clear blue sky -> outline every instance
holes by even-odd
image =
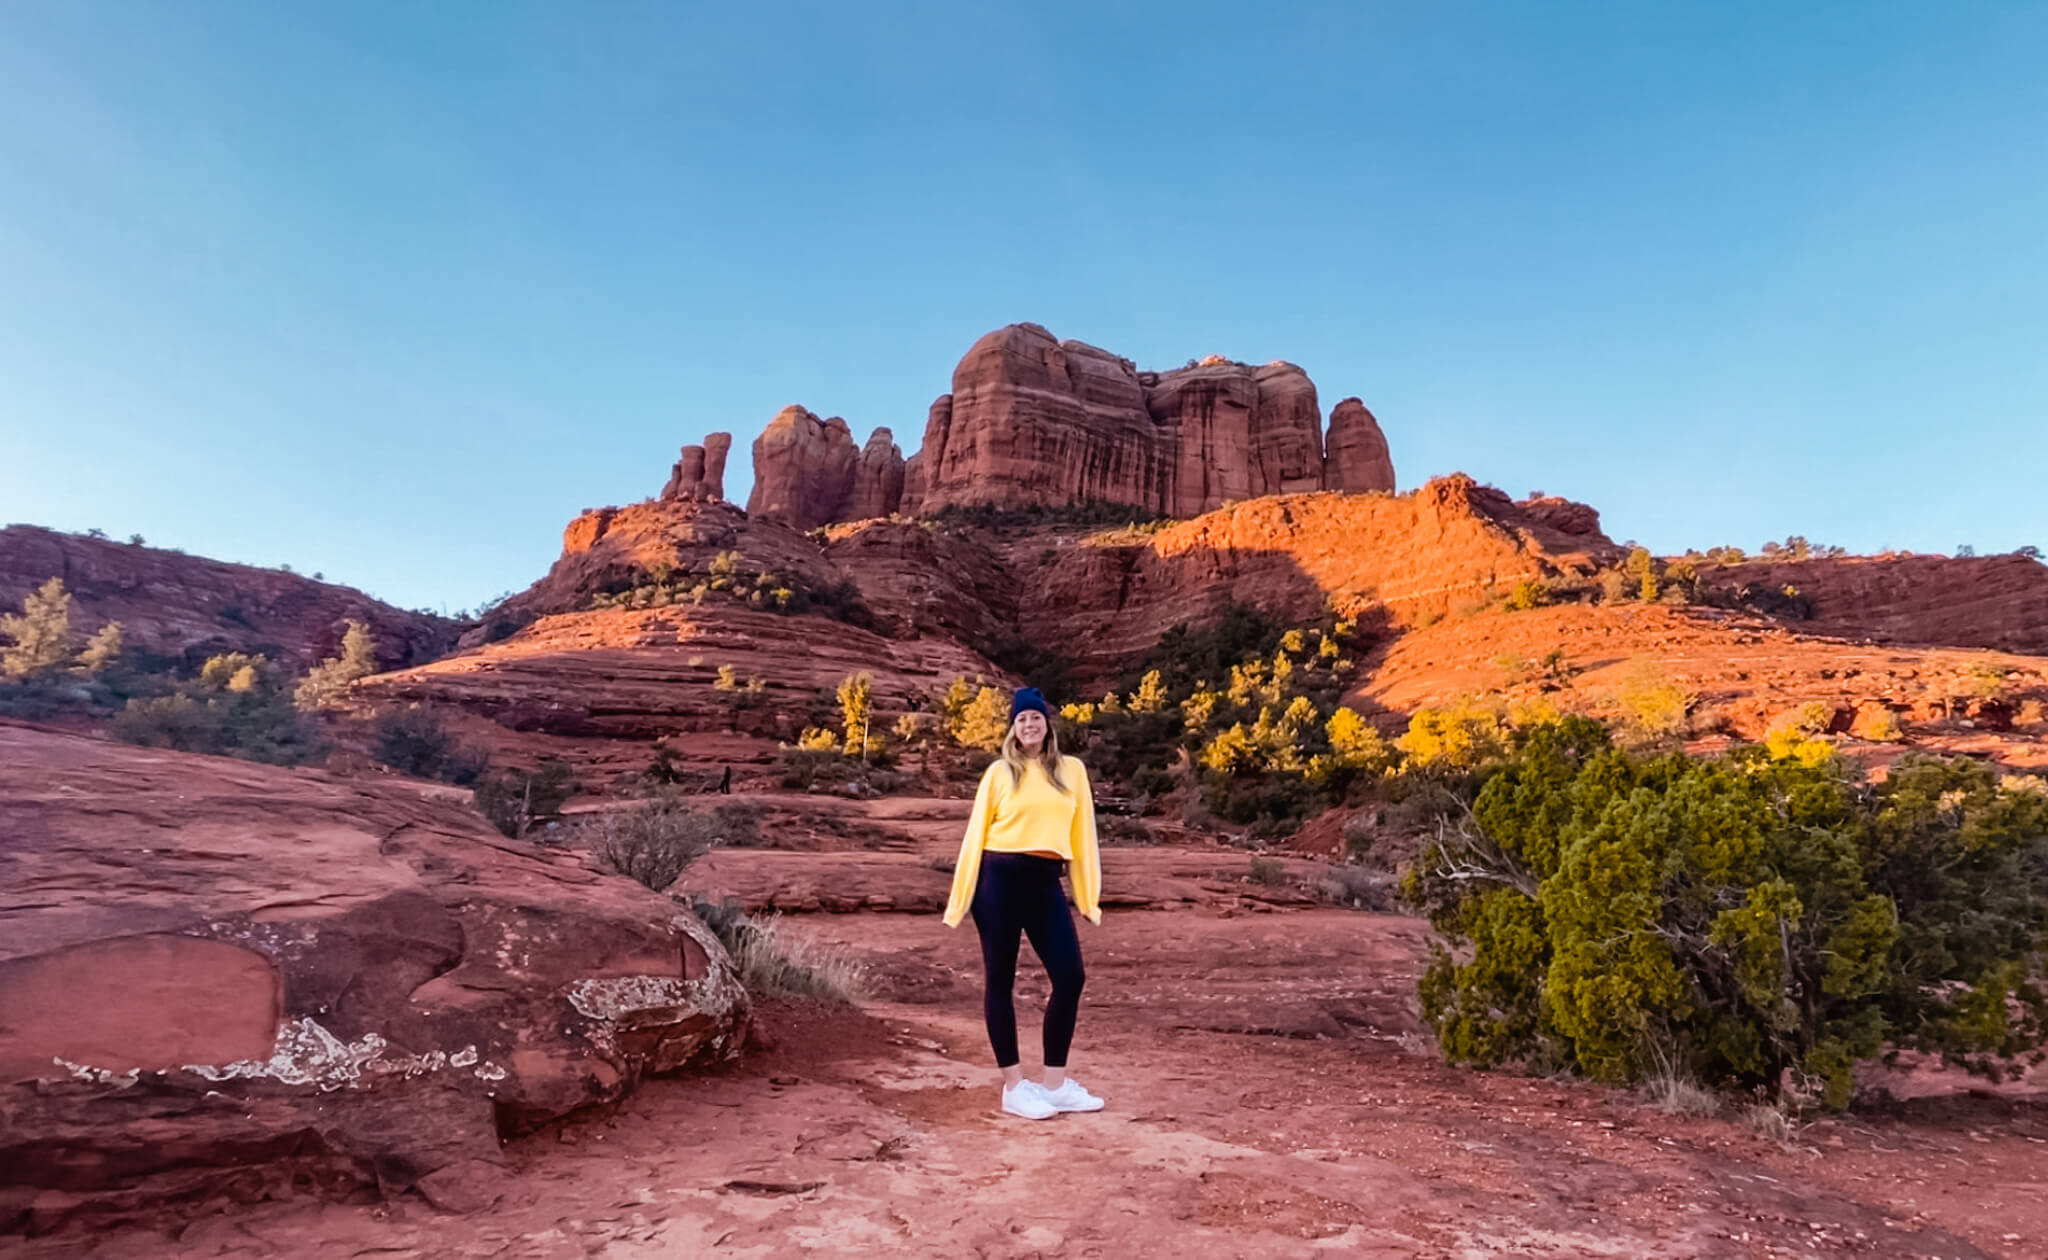
[[[1519,494],[1535,487],[1595,503],[1612,533],[1666,550],[1800,534],[1857,549],[2048,544],[2048,3],[1880,3],[736,4],[10,1],[0,8],[0,520],[106,530],[224,558],[318,570],[405,606],[463,606],[540,576],[575,511],[655,494],[679,445],[719,428],[738,436],[728,496],[745,500],[748,441],[787,402],[894,430],[908,453],[959,355],[988,328],[1026,319],[1161,368],[1207,353],[1302,363],[1329,404],[1360,394],[1387,428],[1403,489],[1458,468]]]

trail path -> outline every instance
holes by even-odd
[[[412,1197],[385,1206],[279,1203],[227,1208],[169,1235],[137,1229],[25,1244],[24,1256],[413,1256],[493,1257],[860,1256],[1508,1257],[2035,1256],[2048,1232],[2048,1107],[1999,1099],[1926,1100],[1905,1116],[1810,1126],[1788,1151],[1731,1122],[1673,1119],[1620,1090],[1447,1068],[1425,1053],[1410,1004],[1425,929],[1406,917],[1325,910],[1261,912],[1216,906],[1109,914],[1101,930],[1082,925],[1090,972],[1073,1071],[1110,1102],[1105,1112],[1033,1122],[1000,1115],[980,1019],[973,933],[947,931],[929,914],[806,915],[797,928],[850,944],[871,960],[880,997],[861,1013],[770,1002],[762,1013],[769,1044],[726,1075],[653,1082],[611,1116],[580,1119],[513,1144],[505,1198],[493,1211],[448,1215]],[[1018,996],[1030,1063],[1045,986],[1028,957]]]

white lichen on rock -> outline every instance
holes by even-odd
[[[280,1025],[271,1058],[262,1061],[242,1060],[222,1066],[204,1065],[184,1065],[185,1069],[213,1081],[246,1078],[267,1077],[288,1084],[317,1084],[330,1089],[358,1080],[364,1068],[380,1057],[387,1042],[377,1033],[369,1032],[356,1042],[345,1043],[310,1018],[303,1018]]]
[[[60,1057],[53,1057],[53,1063],[67,1070],[73,1079],[94,1084],[109,1085],[124,1089],[134,1085],[139,1081],[141,1069],[135,1068],[120,1072],[70,1061]]]
[[[693,1006],[692,983],[675,976],[641,975],[580,980],[568,987],[567,999],[580,1014],[593,1020],[612,1021],[630,1013],[653,1009]]]
[[[355,1042],[344,1042],[312,1019],[304,1017],[280,1025],[271,1058],[264,1060],[243,1060],[224,1065],[184,1065],[184,1069],[215,1082],[242,1078],[267,1078],[294,1085],[315,1085],[324,1091],[358,1084],[366,1077],[401,1076],[408,1079],[450,1067],[469,1067],[478,1063],[479,1053],[473,1044],[451,1053],[441,1050],[389,1058],[383,1056],[388,1043],[379,1033],[368,1032]]]

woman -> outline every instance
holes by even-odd
[[[1065,1073],[1084,975],[1076,929],[1058,880],[1063,866],[1070,868],[1075,906],[1099,926],[1100,869],[1091,792],[1085,768],[1077,758],[1061,756],[1045,699],[1036,688],[1016,691],[1000,756],[983,774],[957,862],[944,922],[954,928],[971,911],[980,936],[986,979],[984,1011],[991,1044],[1004,1079],[1001,1106],[1006,1113],[1042,1120],[1064,1111],[1099,1111],[1104,1103]],[[1012,992],[1021,934],[1028,935],[1053,984],[1043,1027],[1044,1083],[1025,1080],[1020,1063]]]

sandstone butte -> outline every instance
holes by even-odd
[[[110,621],[121,621],[128,644],[195,669],[209,655],[232,651],[261,653],[291,669],[303,669],[336,652],[349,619],[367,623],[377,640],[379,664],[394,669],[437,658],[453,648],[461,625],[443,617],[393,607],[351,588],[288,573],[24,525],[0,528],[0,608],[18,612],[25,597],[52,577],[61,578],[73,596],[72,629],[81,639]]]
[[[61,734],[0,720],[0,795],[8,819],[0,916],[0,1231],[52,1228],[75,1211],[102,1219],[168,1202],[201,1201],[234,1184],[244,1199],[310,1185],[328,1194],[412,1186],[451,1206],[488,1202],[503,1167],[499,1138],[627,1093],[642,1074],[733,1058],[744,1038],[750,1003],[716,937],[674,901],[493,831],[471,809],[409,789]]]
[[[1395,481],[1387,443],[1374,417],[1357,398],[1346,398],[1332,411],[1326,436],[1315,386],[1298,366],[1278,361],[1257,367],[1213,356],[1168,372],[1139,371],[1133,362],[1079,341],[1060,341],[1039,325],[1022,323],[996,330],[978,340],[953,371],[952,389],[929,408],[921,449],[906,461],[885,427],[858,448],[843,418],[822,419],[801,407],[784,408],[754,443],[755,485],[748,512],[800,528],[893,515],[932,515],[952,506],[1013,508],[1097,504],[1129,507],[1149,517],[1191,517],[1238,500],[1315,490],[1392,491]]]

